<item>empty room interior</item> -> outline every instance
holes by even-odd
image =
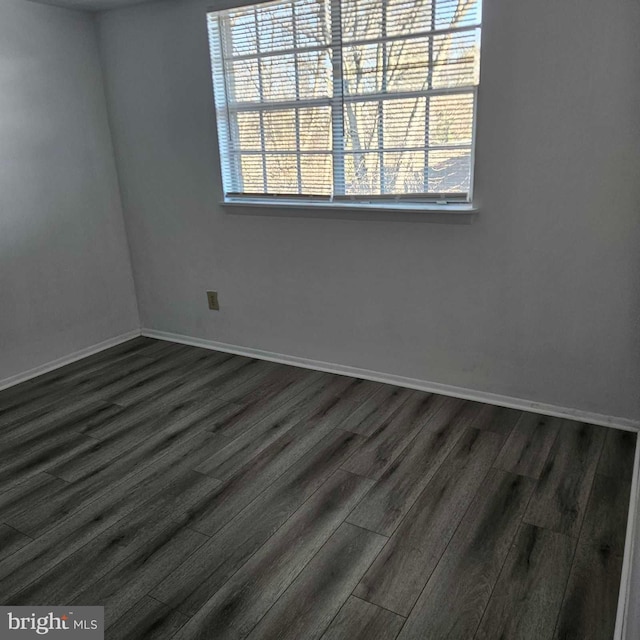
[[[640,2],[627,0],[0,0],[0,637],[70,637],[92,640],[639,640],[640,631],[640,138]]]

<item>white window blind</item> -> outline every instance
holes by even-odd
[[[481,0],[277,0],[273,2],[208,14],[208,23],[224,190],[227,197],[311,196],[328,200],[352,199],[368,202],[389,199],[447,202],[471,200],[477,87],[479,82]]]

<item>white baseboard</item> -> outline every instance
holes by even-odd
[[[143,328],[140,334],[144,336],[214,350],[316,370],[370,380],[423,391],[527,411],[630,431],[640,431],[640,421],[624,418],[605,415],[480,391],[370,370],[271,352],[172,333]]]
[[[19,374],[0,380],[0,390],[11,387],[79,360],[127,341],[141,335],[141,330],[134,330],[114,337],[89,347],[80,350],[68,355],[49,362]]]

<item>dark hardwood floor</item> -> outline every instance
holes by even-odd
[[[0,393],[0,605],[104,605],[108,639],[441,640],[611,640],[614,629],[636,438],[635,434],[169,343],[141,337]]]

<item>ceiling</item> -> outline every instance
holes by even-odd
[[[96,11],[105,10],[138,4],[152,0],[31,0],[45,4],[54,5],[69,8]]]

